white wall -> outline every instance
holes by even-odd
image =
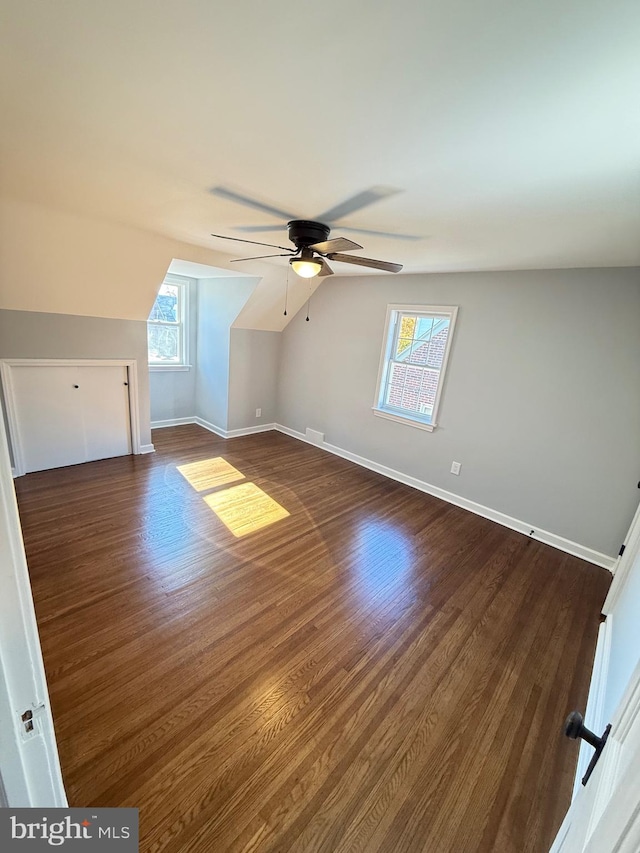
[[[142,445],[151,443],[150,430],[149,376],[147,366],[147,341],[146,322],[23,311],[0,310],[0,358],[89,359],[135,359],[137,363],[140,425],[140,440]]]
[[[229,415],[230,328],[233,322],[255,288],[258,280],[254,278],[223,279],[209,278],[197,280],[197,349],[196,394],[194,414],[223,430],[228,429]]]
[[[299,313],[283,334],[279,376],[278,416],[280,423],[303,433],[308,426],[325,433],[325,441],[602,553],[615,557],[635,510],[640,459],[640,278],[638,268],[335,278],[325,281],[312,300],[310,323]],[[439,418],[441,426],[431,433],[375,417],[372,411],[387,303],[460,305]],[[453,460],[463,463],[460,477],[449,474]]]

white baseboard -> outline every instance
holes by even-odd
[[[267,424],[250,427],[231,430],[224,429],[201,418],[197,417],[193,419],[197,425],[201,426],[217,435],[226,439],[270,431],[276,430],[276,424]]]
[[[609,721],[604,719],[603,715],[609,669],[613,622],[613,616],[609,615],[604,622],[600,623],[588,698],[584,718],[585,724],[588,728],[597,733],[602,732]],[[582,787],[581,781],[593,755],[593,748],[583,740],[580,748],[573,793],[573,799]]]
[[[161,420],[151,422],[151,429],[155,429],[175,426],[187,424],[192,424],[196,422],[196,418],[192,416],[192,417]]]
[[[225,433],[227,438],[237,437],[276,430],[276,424],[273,423],[250,427],[230,430]]]
[[[585,560],[613,572],[618,559],[601,553],[560,536],[538,528],[531,524],[509,516],[503,513],[385,466],[343,449],[325,442],[320,445],[308,439],[306,435],[279,424],[275,424],[276,430],[353,462],[361,466],[441,499],[554,547],[562,551]]]
[[[163,420],[151,422],[151,429],[163,428],[189,424],[196,424],[222,438],[232,438],[275,430],[277,425],[273,423],[231,430],[227,430],[203,419],[196,416],[192,416],[187,418],[182,418]]]
[[[203,419],[198,417],[193,418],[193,423],[194,423],[215,434],[220,437],[225,438],[227,437],[227,432],[226,430]]]
[[[146,454],[155,452],[155,448],[153,444],[151,443],[152,444],[148,444],[140,445],[140,451],[139,449],[140,454]]]

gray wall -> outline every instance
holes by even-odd
[[[192,417],[195,411],[197,351],[197,283],[195,279],[191,279],[188,286],[189,294],[188,298],[189,312],[187,327],[189,336],[188,343],[190,370],[150,369],[149,373],[151,422],[157,421]]]
[[[255,279],[240,281],[235,278],[191,280],[189,296],[189,345],[191,369],[187,371],[150,370],[151,422],[198,416],[223,429],[239,429],[274,422],[276,418],[276,390],[280,333],[229,328],[255,286]],[[256,419],[256,408],[262,408],[262,416]]]
[[[249,330],[232,328],[230,341],[229,408],[228,429],[244,428],[276,422],[277,377],[281,332]],[[262,410],[261,417],[257,418],[255,413],[258,408]]]
[[[198,279],[197,288],[197,356],[195,412],[201,418],[222,429],[228,429],[229,416],[230,326],[256,286],[256,279]]]
[[[149,376],[147,366],[147,339],[146,322],[24,311],[0,310],[0,358],[87,359],[137,359],[140,425],[140,440],[142,445],[151,443],[150,429]]]
[[[313,298],[309,324],[301,311],[283,333],[278,386],[278,422],[303,433],[307,426],[325,433],[325,441],[614,557],[638,505],[640,466],[640,270],[612,269],[356,277],[326,280]],[[460,307],[437,429],[432,433],[373,416],[372,411],[387,303],[456,305]],[[449,474],[452,460],[463,463],[460,477]]]

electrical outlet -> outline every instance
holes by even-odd
[[[451,467],[451,473],[455,475],[459,475],[460,473],[461,467],[461,463],[453,461]]]
[[[256,411],[256,418],[260,418],[262,414],[262,412],[261,408],[257,408]]]

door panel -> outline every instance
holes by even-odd
[[[22,365],[11,369],[25,472],[30,472],[64,466],[86,461],[86,453],[83,431],[78,383],[78,368],[74,366],[57,366],[47,367]]]
[[[597,764],[585,787],[580,787],[551,849],[554,853],[637,853],[640,849],[640,703],[640,637],[638,613],[640,605],[640,538],[633,528],[629,540],[631,545],[625,553],[624,573],[614,581],[618,586],[614,596],[610,594],[605,605],[607,621],[612,638],[606,677],[604,705],[606,715],[596,734],[601,734],[605,722],[611,722],[611,732]],[[634,523],[640,523],[640,514]]]
[[[26,561],[3,420],[0,415],[0,576],[1,580],[0,611],[0,717],[2,724],[0,758],[0,771],[6,800],[1,805],[15,807],[65,807],[67,803],[61,773],[45,674]],[[28,710],[33,712],[33,728],[26,730],[21,715]]]
[[[78,370],[78,381],[82,402],[82,412],[86,449],[86,461],[130,454],[132,450],[131,441],[127,367],[122,366],[80,366]]]

